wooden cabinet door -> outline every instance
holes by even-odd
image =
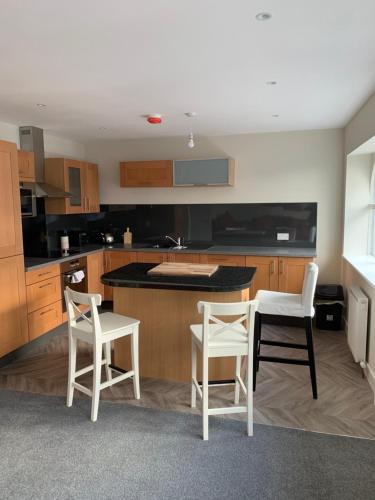
[[[147,161],[125,162],[120,162],[120,187],[172,187],[173,183],[172,164],[172,160],[162,160],[158,161]]]
[[[186,253],[180,253],[174,252],[176,253],[169,253],[167,257],[169,262],[188,263],[200,263],[200,254],[196,253],[190,253],[192,254]]]
[[[85,213],[96,213],[100,211],[99,194],[99,186],[98,165],[91,163],[87,163],[85,170],[84,203]]]
[[[12,351],[28,342],[27,314],[26,305],[25,276],[23,255],[4,258],[0,259],[0,321],[1,325],[0,332],[0,357]]]
[[[17,154],[17,148],[15,144],[4,141],[0,141],[0,258],[17,255],[23,252],[20,202],[19,181]]]
[[[35,182],[35,166],[34,153],[26,151],[18,150],[18,162],[19,180],[27,182]]]
[[[105,252],[105,258],[104,262],[105,266],[105,272],[108,272],[126,265],[137,261],[137,253],[135,252],[107,251],[109,252]],[[113,292],[112,287],[104,285],[104,296],[105,300],[113,300]]]
[[[279,291],[283,292],[292,293],[301,293],[302,291],[304,277],[305,267],[313,259],[309,258],[305,258],[279,257]]]
[[[28,312],[30,313],[37,310],[41,308],[49,305],[62,299],[61,280],[60,276],[56,276],[27,286],[27,302]]]
[[[52,304],[48,305],[29,314],[28,317],[29,337],[30,341],[46,333],[60,325],[63,321],[62,310],[62,300],[60,300]]]
[[[101,282],[101,277],[104,272],[104,257],[103,252],[100,252],[87,255],[87,273],[88,293],[98,293],[104,296],[104,286]]]
[[[269,290],[278,291],[278,257],[250,256],[246,256],[246,266],[251,267],[256,267],[256,271],[250,289],[250,297],[251,299],[255,298],[256,292],[259,290]]]
[[[201,254],[200,262],[204,264],[215,264],[223,266],[246,266],[246,257],[238,255],[210,254]]]
[[[168,260],[168,254],[163,252],[137,252],[136,254],[137,258],[137,262],[144,263],[160,263],[167,262]]]

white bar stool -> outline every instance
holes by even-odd
[[[81,391],[92,398],[91,419],[94,423],[97,419],[100,391],[128,378],[133,378],[134,394],[136,400],[140,398],[138,351],[138,342],[139,320],[109,312],[98,314],[97,306],[101,304],[101,295],[75,292],[67,287],[64,292],[68,317],[69,341],[69,365],[67,399],[67,406],[72,407],[74,389]],[[111,341],[131,334],[132,370],[112,378],[111,359]],[[76,372],[77,339],[84,341],[93,345],[93,364]],[[76,378],[92,370],[93,370],[93,381],[92,390],[76,382]],[[91,318],[87,317],[79,308],[78,304],[90,306]],[[105,365],[107,381],[101,384],[101,365]],[[105,358],[101,359],[104,347]],[[77,321],[80,317],[82,321]]]
[[[318,395],[317,390],[315,361],[313,345],[312,328],[312,319],[315,313],[313,303],[318,275],[318,266],[314,263],[309,263],[305,268],[304,280],[302,294],[295,294],[263,290],[259,290],[256,295],[259,305],[256,315],[255,338],[253,374],[253,387],[255,392],[256,386],[256,377],[259,366],[259,362],[271,362],[292,364],[309,366],[311,381],[313,398],[317,399]],[[305,327],[306,337],[306,344],[292,343],[281,341],[276,341],[266,340],[261,338],[261,330],[262,322],[267,320],[267,316],[270,319],[281,316],[293,325],[297,324]],[[261,355],[261,345],[278,346],[288,348],[307,350],[308,355],[308,359],[301,359]]]
[[[253,436],[253,406],[252,373],[254,334],[254,317],[258,302],[254,300],[245,302],[231,303],[212,303],[199,301],[197,305],[199,314],[203,312],[203,324],[190,326],[192,337],[192,383],[191,406],[196,407],[196,393],[198,393],[202,400],[203,432],[203,439],[208,441],[208,415],[215,415],[247,412],[247,436]],[[234,403],[238,406],[216,408],[208,408],[208,368],[209,358],[236,356]],[[197,382],[197,348],[201,350],[203,363],[202,386]],[[247,356],[246,385],[242,379],[240,373],[241,365],[241,356]],[[232,322],[226,323],[215,316],[238,316],[242,315]],[[246,406],[239,406],[240,388],[246,396]]]

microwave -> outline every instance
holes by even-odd
[[[36,216],[36,197],[33,188],[31,187],[20,186],[21,213],[22,217],[32,217]]]

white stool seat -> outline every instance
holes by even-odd
[[[97,419],[100,391],[117,383],[129,378],[133,378],[134,395],[136,399],[140,399],[138,351],[139,320],[109,312],[99,314],[97,306],[101,304],[101,295],[76,292],[66,287],[64,294],[67,308],[69,333],[69,366],[67,400],[67,406],[72,407],[74,391],[76,389],[84,393],[92,398],[91,411],[91,419],[94,423]],[[111,363],[111,341],[125,336],[131,336],[131,348],[132,370],[124,372],[115,368]],[[77,339],[92,344],[93,348],[93,364],[76,371]],[[77,382],[75,379],[93,370],[93,383],[91,389]],[[91,314],[89,318],[78,306],[79,304],[88,306]],[[102,365],[105,366],[107,381],[101,382]],[[119,373],[114,379],[112,376],[112,371]]]
[[[225,353],[221,354],[224,350],[230,355],[229,351],[233,350],[235,355],[241,354],[242,355],[247,355],[248,339],[247,331],[242,324],[232,326],[230,330],[229,329],[223,330],[223,326],[215,324],[209,324],[209,334],[210,340],[208,348],[210,357],[214,357],[215,354],[225,356]],[[203,342],[203,325],[199,324],[189,326],[193,335],[193,340],[201,346]]]
[[[131,334],[133,326],[140,323],[140,321],[136,319],[118,314],[110,312],[107,312],[99,314],[99,318],[101,329],[103,335],[115,333],[121,331],[121,336],[125,335],[122,331],[128,329]],[[92,332],[92,325],[83,320],[77,323],[72,329],[76,331],[88,332]]]
[[[306,308],[306,304],[303,304],[302,299],[302,294],[295,294],[280,292],[263,290],[259,290],[256,295],[256,299],[259,301],[258,311],[260,314],[264,314],[282,316],[304,317],[307,316],[313,317],[315,312],[313,306],[309,304],[308,308]]]

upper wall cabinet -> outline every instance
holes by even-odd
[[[34,154],[33,152],[18,150],[18,162],[19,180],[27,182],[35,182],[35,167]]]
[[[22,254],[23,250],[19,187],[18,160],[17,149],[16,144],[5,141],[0,141],[0,237],[0,258]]]
[[[149,187],[218,186],[234,186],[234,159],[221,158],[219,159],[183,160],[174,160],[146,161],[124,162],[120,162],[120,187]]]
[[[174,186],[234,186],[234,159],[221,158],[219,159],[183,160],[177,160],[173,161],[173,182]]]
[[[70,159],[58,158],[49,158],[45,160],[44,178],[46,182],[72,194],[71,198],[46,198],[45,203],[46,213],[55,214],[70,214],[99,212],[99,186],[97,165]]]
[[[172,160],[161,160],[159,161],[144,161],[120,162],[120,187],[172,187]]]

